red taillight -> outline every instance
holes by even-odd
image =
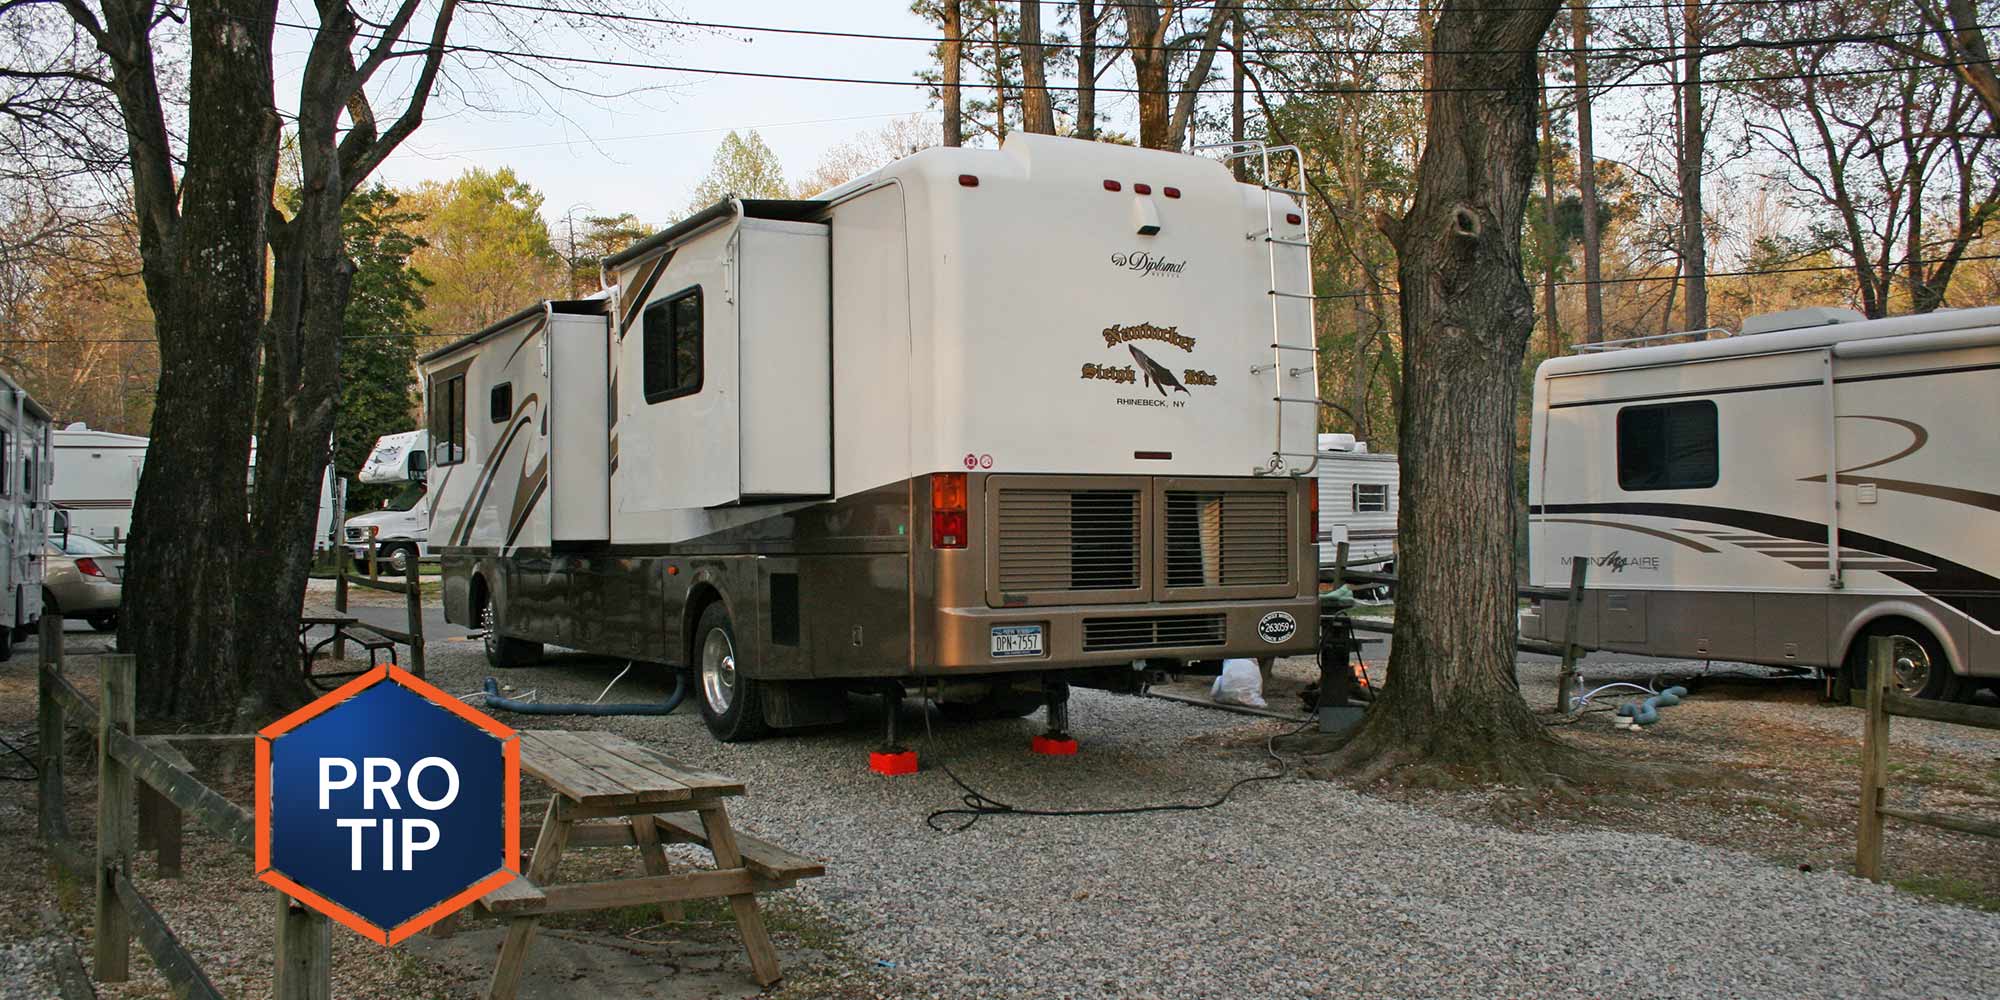
[[[1143,195],[1150,195],[1152,191],[1151,185],[1144,183],[1135,183],[1132,188],[1136,194]]]
[[[958,182],[961,186],[968,187],[975,187],[979,186],[979,180],[976,175],[966,174],[962,174],[958,176]]]
[[[1308,537],[1312,544],[1318,544],[1319,534],[1320,500],[1319,491],[1316,483],[1310,483],[1308,487]]]
[[[100,566],[92,558],[84,557],[76,560],[75,564],[78,571],[84,575],[103,578],[105,574]]]
[[[1122,186],[1119,181],[1110,179],[1103,180],[1103,188],[1108,191],[1116,192],[1121,190]]]
[[[1181,197],[1181,191],[1176,187],[1169,186],[1163,189],[1163,193],[1166,198],[1177,199]]]
[[[1298,213],[1288,213],[1285,217],[1288,224],[1295,225],[1301,224],[1302,220],[1302,216]]]
[[[940,549],[962,549],[966,547],[968,528],[966,508],[967,476],[963,473],[936,473],[931,476],[932,509],[931,536],[932,547]]]

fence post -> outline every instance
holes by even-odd
[[[378,543],[379,526],[370,526],[367,553],[367,576],[372,581],[379,580]]]
[[[413,552],[408,563],[405,585],[408,631],[411,637],[411,664],[414,675],[420,678],[425,677],[425,666],[423,616],[420,576],[420,566],[418,558]]]
[[[344,616],[348,611],[349,589],[348,577],[350,558],[350,552],[342,545],[336,560],[337,567],[334,606],[336,614]],[[333,649],[333,656],[336,661],[343,661],[346,654],[344,632],[336,628]]]
[[[112,754],[110,734],[114,729],[131,736],[135,711],[135,657],[115,654],[101,658],[98,739],[98,790],[94,978],[104,982],[123,982],[129,979],[131,920],[117,897],[114,876],[119,871],[129,872],[132,856],[132,827],[133,775],[128,765]]]
[[[1571,564],[1571,580],[1565,607],[1564,642],[1557,691],[1556,713],[1565,714],[1571,711],[1571,700],[1577,680],[1576,662],[1584,586],[1589,561],[1584,555],[1574,555]]]
[[[61,670],[63,657],[62,642],[63,618],[59,612],[45,612],[41,619],[38,664],[38,704],[39,742],[41,762],[38,796],[40,833],[46,843],[67,842],[69,835],[64,796],[63,755],[66,731],[63,704],[54,691]]]
[[[1883,847],[1883,817],[1880,810],[1885,794],[1891,721],[1885,703],[1893,673],[1893,641],[1884,635],[1870,638],[1868,647],[1867,700],[1862,753],[1861,795],[1856,864],[1857,875],[1880,882]]]
[[[330,1000],[330,924],[325,916],[298,904],[280,893],[277,897],[276,958],[273,991],[274,1000]]]

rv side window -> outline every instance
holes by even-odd
[[[1369,484],[1357,483],[1352,485],[1353,493],[1353,510],[1358,513],[1383,512],[1388,511],[1388,484]]]
[[[465,377],[459,374],[434,385],[431,400],[432,409],[430,429],[433,441],[433,467],[456,464],[465,460],[466,418]]]
[[[1711,400],[1621,408],[1617,418],[1617,462],[1619,485],[1625,491],[1703,489],[1715,486],[1719,478],[1717,407]]]
[[[511,383],[502,383],[489,390],[489,411],[491,423],[506,423],[511,417],[513,412]]]
[[[5,456],[11,456],[11,433],[5,430],[0,430],[0,495],[12,495],[12,489],[11,462],[6,460]]]
[[[643,396],[649,404],[696,393],[700,390],[703,381],[702,306],[701,290],[698,286],[646,307],[643,323]]]

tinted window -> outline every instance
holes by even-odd
[[[702,301],[700,288],[696,287],[648,306],[643,319],[643,387],[645,400],[651,404],[700,391],[703,376]]]
[[[511,383],[502,383],[493,387],[489,393],[489,412],[491,423],[505,423],[511,418],[513,410]]]
[[[432,384],[429,428],[433,443],[432,466],[454,465],[465,460],[466,419],[465,378],[462,374]]]
[[[58,537],[52,540],[54,546],[70,556],[111,556],[116,554],[112,549],[84,535],[72,533],[66,537]]]
[[[1715,486],[1719,477],[1717,408],[1712,401],[1703,400],[1691,402],[1629,407],[1619,410],[1617,422],[1617,459],[1619,486],[1627,491],[1703,489]]]
[[[1388,484],[1358,484],[1353,484],[1353,511],[1358,512],[1386,512],[1388,508]]]

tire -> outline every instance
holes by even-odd
[[[488,661],[492,666],[502,669],[513,669],[538,663],[543,657],[544,648],[542,643],[505,636],[500,631],[500,625],[493,601],[489,599],[481,605],[479,614],[481,626],[484,632],[483,644]]]
[[[1025,718],[1043,707],[1044,699],[1040,691],[1021,691],[997,682],[981,698],[971,701],[939,702],[938,707],[941,715],[949,721],[962,722]]]
[[[86,620],[92,629],[101,633],[106,633],[116,631],[118,624],[118,614],[114,611],[87,616]]]
[[[415,564],[418,559],[418,554],[415,546],[407,543],[397,543],[385,547],[387,552],[378,552],[378,563],[386,562],[387,567],[397,576],[407,576],[409,567]]]
[[[1871,624],[1850,645],[1846,666],[1852,690],[1866,697],[1870,639],[1884,636],[1893,640],[1895,664],[1892,688],[1914,697],[1930,700],[1959,700],[1964,690],[1961,679],[1952,670],[1943,649],[1928,629],[1904,619],[1890,619]]]
[[[710,604],[703,610],[694,632],[690,659],[705,724],[715,739],[724,742],[743,742],[757,739],[770,732],[763,715],[761,683],[747,676],[739,663],[733,625],[720,601]]]

